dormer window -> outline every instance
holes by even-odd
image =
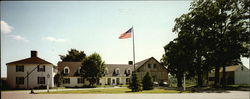
[[[64,74],[69,74],[70,70],[69,71],[69,67],[65,67],[64,70]]]
[[[120,74],[120,69],[118,67],[116,70],[116,74]]]
[[[108,69],[106,68],[104,72],[105,75],[109,74],[108,73]]]
[[[126,73],[131,74],[131,71],[129,70],[126,71],[128,72]]]
[[[78,72],[80,75],[81,71],[81,67],[78,68]]]

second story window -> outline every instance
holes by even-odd
[[[153,64],[153,68],[156,69],[156,64]]]
[[[127,73],[130,74],[131,72],[129,69]]]
[[[81,67],[79,67],[78,70],[78,74],[82,73],[81,72]]]
[[[45,65],[42,66],[38,65],[37,72],[45,72]]]
[[[70,70],[69,71],[69,67],[65,67],[64,70],[64,74],[69,74]]]
[[[22,65],[16,65],[16,72],[24,72],[24,66]]]
[[[118,74],[120,74],[120,70],[118,68],[116,71],[116,74],[120,75]]]
[[[148,64],[148,68],[151,68],[151,64]]]
[[[106,68],[104,72],[105,75],[108,75],[108,69]]]

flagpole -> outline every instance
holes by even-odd
[[[133,38],[133,61],[134,71],[135,73],[135,50],[134,37],[134,29],[132,25],[133,32],[133,36],[132,34]]]

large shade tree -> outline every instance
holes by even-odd
[[[80,51],[76,49],[71,49],[67,52],[69,53],[65,55],[59,55],[61,60],[63,61],[72,62],[79,62],[83,60],[86,56],[87,55],[83,52],[85,51]]]
[[[82,62],[81,71],[80,69],[81,76],[89,81],[89,86],[91,87],[95,87],[93,86],[99,83],[99,79],[104,76],[105,65],[103,64],[105,64],[100,55],[96,53],[94,53],[84,59]]]
[[[223,67],[223,74],[222,85],[225,85],[225,66],[241,63],[240,57],[242,56],[249,57],[249,35],[249,31],[247,31],[247,22],[250,22],[245,19],[249,18],[249,1],[245,0],[199,0],[192,2],[191,7],[189,13],[183,15],[175,20],[176,22],[175,26],[173,31],[178,33],[177,43],[170,42],[165,48],[165,53],[163,59],[169,68],[174,67],[172,69],[174,74],[177,74],[179,69],[178,64],[172,64],[177,62],[172,61],[171,63],[170,58],[179,59],[175,56],[184,56],[178,53],[183,53],[183,50],[177,50],[179,49],[184,49],[180,47],[175,47],[178,49],[172,49],[177,51],[177,54],[172,56],[167,54],[170,47],[166,47],[167,46],[177,45],[182,46],[190,46],[192,49],[185,49],[190,51],[194,57],[189,60],[184,61],[188,63],[192,62],[191,66],[195,67],[195,71],[186,71],[189,72],[195,72],[198,78],[198,84],[199,86],[203,85],[202,79],[203,77],[202,73],[207,73],[213,68],[215,68],[215,86],[218,86],[219,82],[219,71],[220,67]],[[185,44],[186,43],[181,43],[183,38],[189,38],[190,42]],[[170,64],[175,65],[177,66],[171,66]]]

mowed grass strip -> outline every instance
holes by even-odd
[[[156,88],[152,90],[144,90],[140,92],[131,92],[131,90],[127,88],[109,88],[107,89],[94,89],[78,90],[73,90],[57,91],[52,91],[48,93],[46,92],[39,92],[39,94],[115,94],[130,93],[191,93],[188,91],[184,91],[172,90],[168,90],[157,88]]]

